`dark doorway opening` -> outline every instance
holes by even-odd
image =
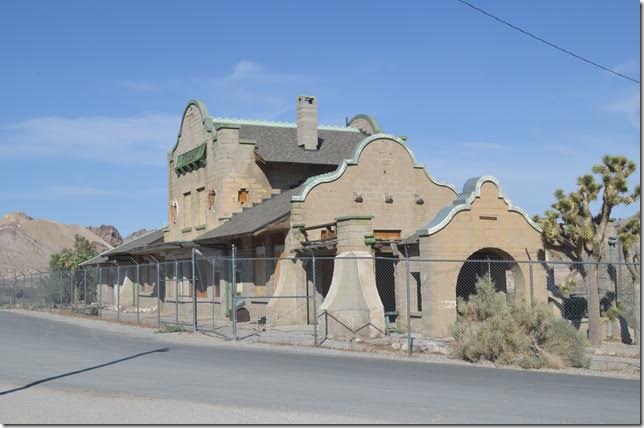
[[[459,297],[465,301],[469,300],[470,296],[476,293],[476,284],[479,278],[490,278],[498,292],[508,293],[508,273],[514,264],[512,260],[509,256],[490,249],[482,249],[472,254],[463,264],[459,273],[456,288],[457,302]]]
[[[395,282],[395,266],[398,258],[388,253],[376,253],[375,266],[375,270],[376,284],[379,295],[384,308],[384,312],[396,312]]]

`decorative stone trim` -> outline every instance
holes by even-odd
[[[348,216],[336,217],[335,220],[338,221],[361,220],[370,220],[374,218],[374,216],[372,215],[350,215]]]
[[[181,232],[184,233],[190,232],[192,231],[192,227],[185,227],[181,229]]]
[[[420,236],[428,236],[434,234],[447,226],[456,214],[462,211],[470,210],[473,202],[477,197],[480,197],[482,184],[486,182],[491,182],[496,185],[499,193],[498,198],[504,200],[508,207],[508,211],[515,212],[523,216],[530,226],[534,228],[537,232],[542,232],[541,227],[530,218],[527,213],[517,206],[513,205],[509,198],[505,195],[497,178],[493,176],[488,175],[484,176],[476,177],[468,179],[463,187],[463,191],[452,205],[441,209],[434,218],[424,227],[416,232]]]
[[[195,226],[195,230],[202,230],[206,229],[206,224],[202,224]]]

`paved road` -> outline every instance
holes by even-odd
[[[71,423],[188,423],[192,422],[253,423],[499,423],[640,423],[640,387],[638,381],[617,379],[504,370],[423,362],[308,354],[225,345],[213,346],[186,345],[164,339],[162,335],[136,337],[13,313],[0,311],[0,423],[40,423],[53,421]]]

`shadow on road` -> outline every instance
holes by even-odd
[[[169,351],[169,348],[161,348],[155,350],[144,352],[102,364],[86,368],[63,374],[39,380],[30,383],[21,387],[16,388],[4,391],[0,391],[0,396],[26,389],[46,382],[69,376],[93,370],[115,364],[128,360],[140,357],[146,355],[159,352],[165,352]]]

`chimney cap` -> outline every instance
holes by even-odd
[[[298,96],[298,101],[301,105],[303,103],[314,104],[316,100],[316,97],[314,96],[305,95],[302,95]]]

